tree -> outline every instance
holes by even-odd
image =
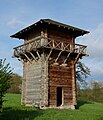
[[[85,83],[86,85],[85,81],[86,83],[85,79],[90,75],[90,69],[83,63],[79,61],[78,61],[76,65],[76,79],[79,83],[83,84],[82,83],[84,84]]]
[[[92,99],[97,102],[103,102],[103,82],[99,81],[92,81],[91,85],[92,93]]]
[[[9,63],[5,64],[7,63],[5,63],[6,59],[2,60],[1,58],[0,60],[0,111],[2,111],[2,107],[4,100],[3,98],[4,96],[7,91],[7,90],[10,86],[10,79],[12,75],[12,70]]]
[[[101,81],[96,81],[98,80],[94,81],[95,80],[88,82],[88,84],[87,88],[83,89],[85,88],[81,89],[80,90],[80,86],[78,91],[80,92],[79,93],[78,98],[80,100],[93,101],[103,103],[103,82]]]
[[[77,94],[78,98],[83,98],[83,99],[87,97],[88,97],[88,84],[86,80],[86,79],[90,74],[90,69],[83,63],[79,61],[78,61],[76,65],[76,76],[77,90]]]
[[[12,76],[13,77],[9,80],[11,81],[10,84],[10,88],[8,90],[9,93],[18,93],[16,94],[21,93],[21,87],[22,77],[16,73],[13,73]]]

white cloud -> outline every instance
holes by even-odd
[[[12,28],[16,28],[18,26],[25,25],[26,23],[16,18],[13,18],[6,24]]]
[[[86,60],[86,61],[84,60],[87,64],[90,69],[91,69],[92,73],[93,79],[97,79],[100,80],[103,76],[103,23],[101,24],[99,24],[95,30],[92,30],[90,34],[85,36],[82,41],[80,39],[79,41],[80,43],[85,44],[87,45],[89,54],[90,55]],[[97,77],[98,75],[98,79]]]
[[[89,36],[88,38],[87,36],[87,43],[91,57],[98,59],[96,58],[101,59],[103,58],[103,56],[102,58],[103,54],[103,43],[102,45],[103,39],[103,24],[102,24],[98,25],[98,26],[95,31],[92,32]]]

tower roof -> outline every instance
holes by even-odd
[[[31,31],[31,30],[36,28],[41,25],[47,25],[45,26],[53,25],[58,28],[63,29],[67,31],[73,31],[75,35],[75,37],[77,37],[88,33],[90,32],[76,27],[75,27],[62,23],[49,19],[40,19],[39,21],[27,27],[12,35],[9,37],[15,38],[24,39],[25,35],[26,34]]]

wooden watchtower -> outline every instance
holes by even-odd
[[[19,58],[17,59],[23,63],[23,71],[22,92],[22,104],[26,105],[30,105],[37,106],[41,108],[67,108],[75,109],[76,101],[76,90],[75,69],[75,65],[79,58],[86,55],[86,46],[78,44],[75,44],[75,38],[83,35],[88,33],[90,32],[74,27],[48,19],[41,19],[41,20],[30,26],[22,30],[11,36],[13,38],[17,38],[22,39],[24,40],[24,44],[14,48],[14,57]]]

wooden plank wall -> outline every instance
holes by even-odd
[[[48,72],[49,78],[49,105],[52,107],[56,107],[57,105],[57,87],[62,87],[63,93],[63,106],[67,106],[75,104],[73,102],[73,98],[74,100],[76,96],[74,96],[76,95],[72,93],[75,92],[73,88],[74,79],[72,75],[74,74],[74,66],[71,61],[69,62],[68,63],[68,67],[58,66],[54,66],[51,64],[49,64],[49,74]]]
[[[25,62],[23,65],[23,76],[22,85],[22,89],[21,100],[21,104],[25,104],[26,91],[26,75]]]
[[[26,104],[27,105],[32,105],[41,107],[45,107],[48,106],[48,61],[45,61],[44,58],[44,54],[42,54],[40,59],[37,62],[33,61],[31,62],[33,63],[27,62],[25,62],[24,67],[24,78],[22,84],[22,103]]]
[[[25,98],[21,98],[26,102],[24,104],[28,105],[27,104],[33,105],[31,104],[39,104],[40,102],[40,96],[41,90],[40,92],[41,88],[40,90],[41,84],[41,77],[42,79],[41,74],[41,61],[39,60],[37,64],[35,61],[32,61],[32,65],[30,62],[26,62],[24,66],[24,68],[25,82],[26,82],[23,88],[23,94],[25,95],[21,95]]]
[[[37,37],[41,35],[41,33],[40,29],[37,29],[37,31],[33,31],[30,33],[26,35],[25,36],[24,43],[25,43],[32,40]]]
[[[48,32],[48,38],[50,38],[54,40],[59,40],[63,42],[70,42],[71,44],[72,40],[72,35],[68,33],[64,33],[61,31],[59,30],[58,32],[55,28],[55,30],[53,29],[49,29]]]

